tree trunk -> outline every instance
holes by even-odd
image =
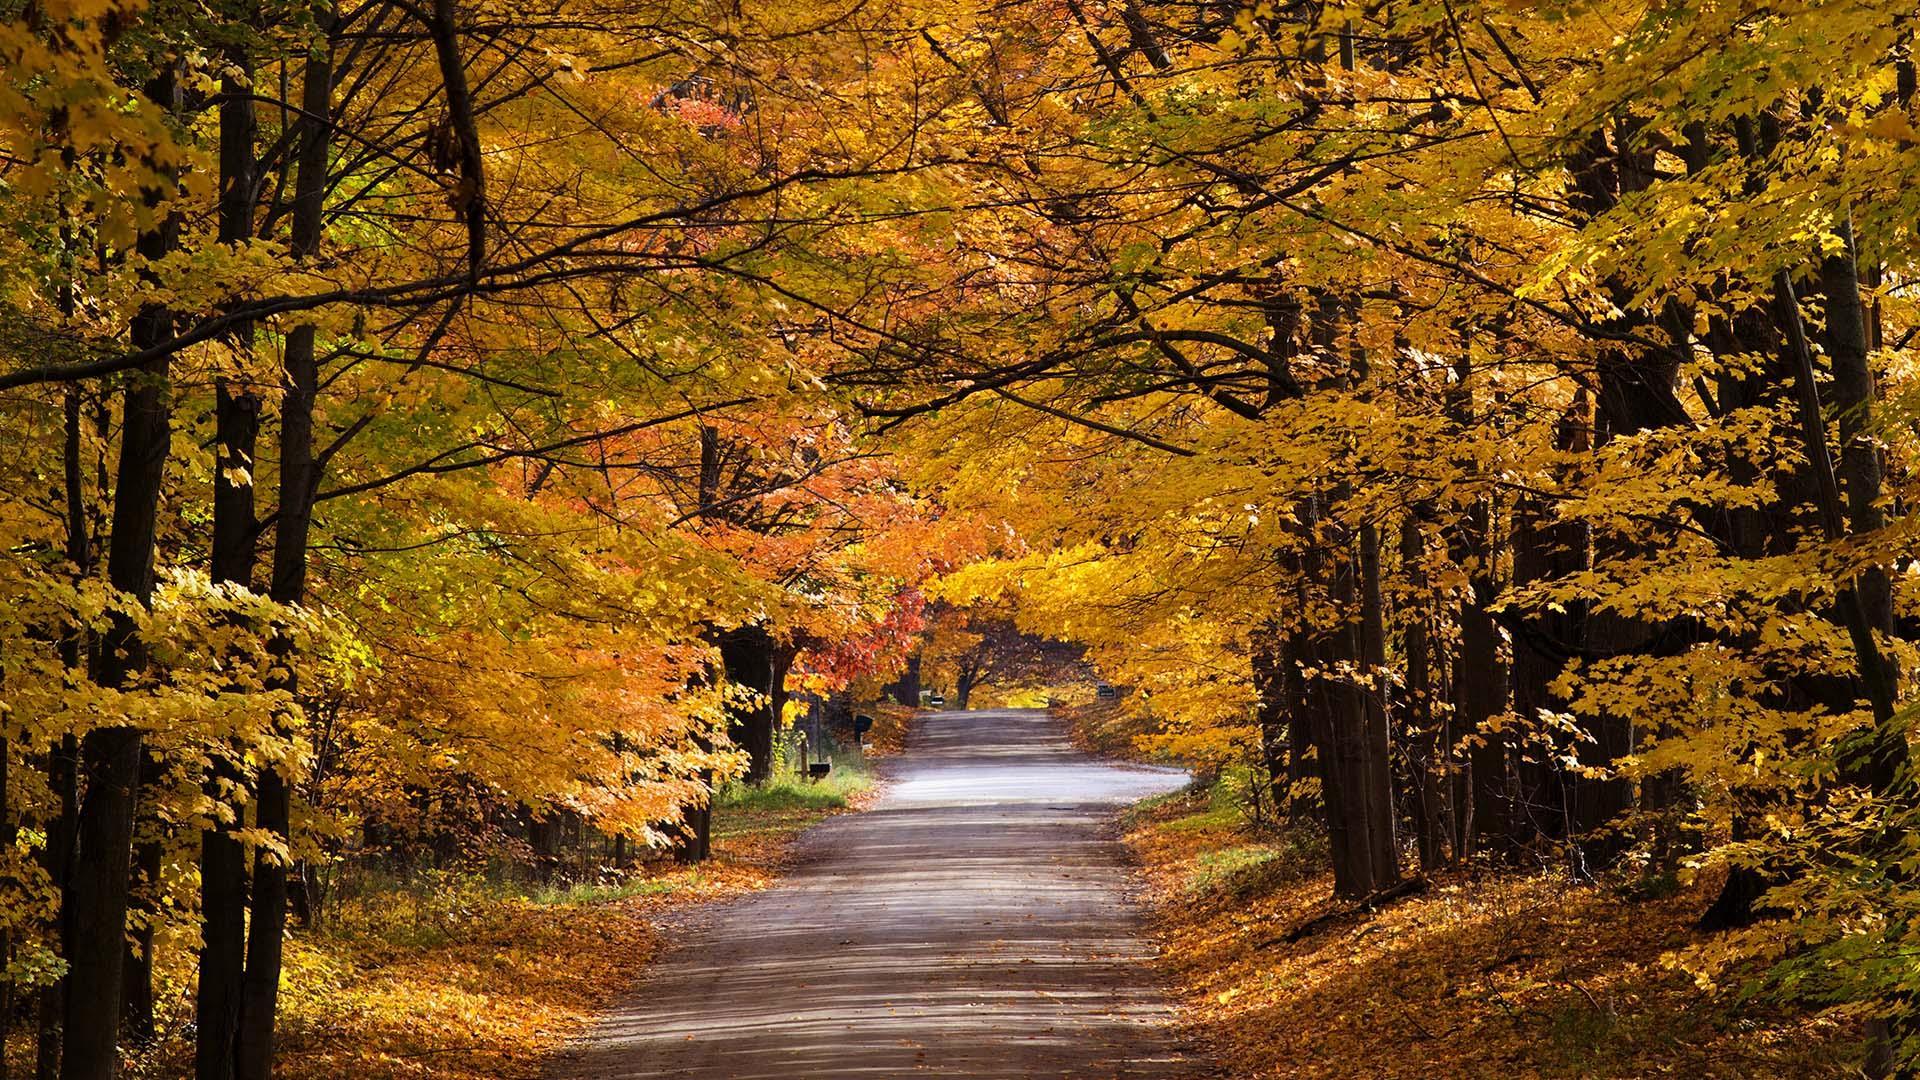
[[[72,876],[78,807],[78,740],[69,732],[50,750],[47,760],[48,787],[55,806],[42,856],[49,883],[62,902],[55,915],[53,931],[61,956],[72,956],[69,914],[64,901]],[[85,580],[93,571],[93,542],[87,515],[82,460],[82,404],[79,386],[70,384],[65,393],[63,464],[67,533],[66,554],[76,580]],[[35,1080],[55,1080],[59,1076],[67,982],[63,979],[42,989],[39,995],[35,1061]],[[89,634],[82,626],[70,626],[61,644],[62,663],[69,671],[82,672],[90,666]]]
[[[1405,664],[1404,693],[1401,699],[1402,727],[1409,734],[1408,764],[1421,868],[1430,874],[1448,862],[1447,802],[1444,781],[1444,756],[1446,750],[1434,686],[1432,649],[1426,612],[1425,543],[1418,519],[1410,513],[1401,522],[1400,549],[1403,571],[1408,576],[1413,603],[1408,604],[1402,628],[1402,649]]]
[[[133,836],[142,756],[142,735],[138,728],[123,724],[95,728],[82,739],[80,767],[85,793],[77,814],[75,864],[65,902],[72,931],[64,1023],[62,1080],[113,1080],[118,1061]],[[126,393],[108,556],[109,584],[143,604],[150,601],[154,582],[154,555],[160,500],[171,443],[171,394],[168,358],[162,355],[130,373]],[[103,641],[99,681],[104,688],[122,690],[146,666],[147,650],[130,615],[115,614]],[[166,308],[147,304],[135,315],[130,336],[133,349],[151,348],[172,338],[173,318]],[[154,230],[140,235],[136,246],[145,258],[157,260],[175,247],[177,224],[170,215]],[[147,85],[147,97],[172,112],[179,108],[176,74],[170,66]]]
[[[1451,554],[1468,578],[1468,594],[1461,599],[1456,612],[1460,643],[1454,666],[1453,689],[1455,737],[1468,743],[1468,798],[1457,801],[1456,854],[1468,856],[1490,849],[1504,856],[1511,852],[1508,736],[1496,726],[1508,705],[1509,674],[1501,653],[1501,637],[1489,608],[1498,592],[1494,577],[1495,546],[1492,507],[1486,498],[1470,506],[1456,528]],[[1458,376],[1448,406],[1453,420],[1464,428],[1475,421],[1469,363],[1464,354],[1455,367]]]
[[[277,517],[269,597],[279,603],[296,604],[304,601],[313,508],[322,466],[313,449],[313,414],[318,381],[314,326],[305,323],[290,330],[283,350],[285,382],[281,410],[279,479],[280,505]],[[288,867],[281,857],[264,849],[256,853],[233,1075],[238,1080],[270,1080],[287,911]],[[331,47],[332,14],[324,13],[303,74],[302,107],[304,115],[297,145],[297,170],[289,249],[297,259],[313,256],[320,244],[326,185],[333,71]],[[284,844],[290,842],[291,780],[273,767],[259,776],[255,825]],[[279,636],[269,644],[283,662],[271,686],[291,692],[297,690],[289,640]]]
[[[1464,830],[1467,856],[1487,850],[1505,854],[1510,833],[1506,735],[1489,727],[1506,709],[1508,670],[1500,654],[1500,639],[1493,619],[1479,598],[1481,591],[1476,584],[1473,597],[1463,601],[1457,614],[1461,644],[1455,667],[1455,710],[1459,731],[1469,743],[1470,801]]]
[[[959,668],[956,677],[955,707],[962,712],[969,708],[971,693],[980,682],[981,666],[978,662],[968,661]]]
[[[683,808],[683,821],[675,851],[676,861],[685,864],[699,863],[711,857],[711,794],[700,805]]]
[[[1281,666],[1288,660],[1283,654],[1282,632],[1276,623],[1269,622],[1254,630],[1249,648],[1255,699],[1255,718],[1260,734],[1262,779],[1277,817],[1284,803],[1288,781],[1287,768],[1288,702],[1285,697],[1286,683]]]
[[[155,1038],[155,999],[154,976],[155,923],[161,917],[160,898],[164,837],[160,834],[165,825],[156,818],[136,821],[130,888],[130,921],[123,964],[122,1041],[134,1046],[146,1046]],[[141,774],[142,788],[161,788],[164,763],[157,755],[146,752]],[[142,801],[136,794],[136,806]]]
[[[1359,528],[1361,615],[1358,627],[1358,651],[1364,683],[1356,687],[1362,698],[1361,762],[1360,775],[1365,785],[1360,805],[1365,814],[1371,893],[1377,893],[1399,882],[1398,846],[1391,762],[1392,750],[1386,691],[1385,615],[1380,580],[1378,528],[1369,522]]]
[[[195,1003],[195,1080],[232,1080],[244,982],[247,887],[245,851],[233,828],[244,823],[245,801],[241,777],[232,761],[216,755],[208,782],[210,804],[232,815],[201,832],[201,892],[202,935]],[[237,392],[223,381],[216,384],[216,461],[211,578],[252,589],[256,524],[253,474],[260,401],[249,389]],[[252,233],[256,125],[249,80],[231,73],[224,77],[219,115],[220,161],[219,240],[230,245],[245,241]],[[245,325],[233,334],[234,347],[251,351],[252,328]],[[250,58],[237,49],[228,59],[242,72],[250,71]]]
[[[1512,705],[1528,750],[1515,763],[1518,802],[1517,840],[1540,838],[1566,840],[1575,877],[1590,877],[1582,834],[1606,823],[1607,818],[1592,819],[1611,803],[1613,813],[1626,807],[1626,784],[1615,780],[1589,780],[1559,764],[1571,756],[1583,764],[1605,769],[1627,748],[1607,746],[1608,756],[1596,752],[1602,741],[1592,732],[1571,741],[1556,726],[1543,720],[1543,715],[1562,711],[1565,703],[1550,689],[1583,636],[1583,605],[1573,604],[1560,611],[1541,611],[1530,616],[1515,635],[1512,648]],[[1522,498],[1514,508],[1511,544],[1514,581],[1518,585],[1561,579],[1588,567],[1586,528],[1578,523],[1555,523],[1551,509],[1542,499]],[[1588,449],[1585,395],[1579,392],[1571,412],[1564,418],[1557,442],[1560,450],[1578,453]],[[1619,789],[1613,798],[1581,798],[1584,788],[1601,785]]]
[[[1876,531],[1886,524],[1879,503],[1883,481],[1879,450],[1872,436],[1875,387],[1868,359],[1868,333],[1850,221],[1842,221],[1837,230],[1845,247],[1822,261],[1821,280],[1826,296],[1826,345],[1832,368],[1833,409],[1838,414],[1841,445],[1836,480],[1845,493],[1846,530],[1853,534]],[[1887,700],[1884,712],[1876,699],[1876,718],[1883,730],[1876,732],[1852,779],[1884,794],[1898,784],[1907,762],[1905,730],[1888,730],[1898,672],[1892,658],[1883,654],[1877,664]],[[1852,585],[1867,636],[1894,633],[1890,579],[1883,567],[1871,566],[1861,572]],[[1868,666],[1863,656],[1863,677]]]
[[[911,708],[918,707],[921,684],[921,657],[916,654],[908,658],[906,671],[893,685],[892,692],[898,704]]]
[[[1333,610],[1360,614],[1333,628],[1314,632],[1311,646],[1316,673],[1306,686],[1335,876],[1335,894],[1345,899],[1365,899],[1398,881],[1392,822],[1392,800],[1384,710],[1378,709],[1364,684],[1378,618],[1377,594],[1372,612],[1367,610],[1369,592],[1377,593],[1377,567],[1373,589],[1369,589],[1365,536],[1357,557],[1352,542],[1341,543],[1305,562],[1310,576],[1324,581]]]
[[[197,1080],[232,1080],[245,966],[247,875],[244,846],[233,830],[244,822],[245,799],[239,771],[228,757],[215,757],[206,791],[213,806],[231,813],[231,818],[201,831],[201,902],[202,936],[196,992],[195,1073]],[[235,396],[223,385],[218,388],[217,424],[221,463],[215,478],[213,580],[251,587],[254,516],[253,485],[230,480],[231,469],[250,468],[258,422],[257,400],[250,395]]]
[[[745,778],[748,783],[761,784],[770,779],[779,687],[775,675],[775,643],[765,626],[756,625],[733,629],[720,635],[718,644],[725,678],[730,682],[754,691],[757,696],[751,704],[736,704],[729,707],[730,735],[735,745],[749,753],[749,764]]]
[[[6,965],[10,965],[12,958],[12,942],[10,930],[0,930],[0,1080],[8,1080],[10,1075],[5,1049],[10,1039],[14,1012],[14,980],[6,974]],[[0,845],[10,849],[16,841],[17,829],[12,816],[9,795],[9,772],[12,742],[0,733]]]

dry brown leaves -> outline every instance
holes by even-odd
[[[1700,886],[1663,899],[1630,901],[1607,889],[1568,884],[1562,875],[1512,873],[1438,880],[1423,894],[1394,902],[1377,912],[1330,919],[1297,943],[1286,936],[1312,918],[1342,908],[1329,900],[1330,878],[1317,872],[1275,873],[1283,841],[1251,835],[1241,826],[1177,802],[1157,809],[1131,829],[1127,839],[1149,876],[1164,959],[1199,1036],[1236,1080],[1264,1078],[1811,1077],[1850,1075],[1839,1063],[1854,1059],[1853,1032],[1829,1019],[1706,997],[1662,958],[1687,942],[1712,890]]]

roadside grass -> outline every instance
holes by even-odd
[[[1713,882],[1700,882],[1656,895],[1568,884],[1560,873],[1499,873],[1434,880],[1426,891],[1365,914],[1331,902],[1323,839],[1309,830],[1257,829],[1220,812],[1218,788],[1188,790],[1144,804],[1126,818],[1127,840],[1148,877],[1164,966],[1179,989],[1194,1033],[1235,1080],[1407,1080],[1503,1078],[1816,1078],[1854,1075],[1839,1063],[1857,1060],[1857,1027],[1826,1013],[1796,1013],[1722,995],[1707,997],[1664,957],[1697,940],[1693,923],[1713,895]],[[1295,942],[1292,932],[1330,914]]]
[[[859,807],[875,793],[875,780],[861,754],[836,754],[834,771],[819,784],[787,774],[762,787],[730,786],[715,799],[715,859],[689,868],[658,854],[620,873],[602,869],[596,879],[539,883],[496,872],[424,871],[401,877],[361,872],[351,893],[329,903],[318,926],[295,931],[287,940],[276,1075],[283,1080],[535,1080],[545,1074],[552,1056],[635,983],[666,942],[659,921],[674,911],[701,902],[735,897],[771,886],[796,834],[826,817]],[[191,943],[179,942],[164,951],[167,994],[159,1041],[127,1063],[128,1080],[191,1075]]]
[[[875,777],[862,750],[836,750],[831,757],[833,767],[827,776],[817,781],[784,770],[761,786],[730,784],[716,798],[713,832],[716,850],[724,856],[744,857],[777,862],[777,849],[799,832],[827,816],[861,807],[877,790]]]

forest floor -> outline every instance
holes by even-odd
[[[1362,916],[1333,903],[1321,840],[1293,832],[1252,830],[1237,807],[1216,790],[1183,792],[1139,807],[1127,819],[1127,842],[1148,875],[1164,965],[1183,994],[1186,1016],[1236,1080],[1284,1077],[1293,1080],[1582,1077],[1809,1078],[1857,1075],[1839,1063],[1859,1061],[1858,1028],[1828,1017],[1779,1011],[1703,995],[1664,959],[1697,939],[1692,925],[1714,894],[1704,883],[1654,898],[1629,898],[1624,889],[1568,885],[1563,875],[1506,873],[1472,882],[1435,880],[1426,891]]]
[[[1217,782],[1139,804],[1123,820],[1126,843],[1147,878],[1153,927],[1168,978],[1179,990],[1182,1017],[1235,1080],[1440,1080],[1683,1077],[1776,1080],[1858,1076],[1860,1025],[1826,1014],[1773,1008],[1729,993],[1705,994],[1671,960],[1679,951],[1707,940],[1694,927],[1719,883],[1618,880],[1575,886],[1561,872],[1500,871],[1435,878],[1425,890],[1363,915],[1333,901],[1324,837],[1310,831],[1253,826],[1229,783]],[[1135,742],[1143,722],[1115,704],[1084,702],[1056,709],[1081,747],[1107,756],[1143,758]]]
[[[745,896],[772,886],[789,860],[795,836],[825,818],[867,805],[879,794],[874,777],[855,761],[843,759],[828,781],[816,784],[789,777],[762,789],[729,789],[716,806],[714,859],[693,868],[655,859],[599,883],[540,886],[457,872],[416,874],[407,884],[382,883],[331,905],[319,925],[290,937],[282,999],[278,1076],[283,1080],[403,1080],[525,1080],[546,1075],[552,1055],[625,992],[670,941],[668,926],[693,906]],[[130,1063],[129,1078],[190,1075],[189,995],[182,986],[156,1046]]]

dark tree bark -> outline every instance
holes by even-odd
[[[1867,784],[1876,794],[1887,794],[1900,784],[1908,759],[1905,731],[1895,717],[1895,672],[1876,640],[1875,615],[1860,578],[1842,588],[1835,603],[1854,650],[1857,675],[1871,706],[1874,722],[1859,758],[1846,766],[1856,781]],[[1790,277],[1784,269],[1775,275],[1776,302],[1793,366],[1803,443],[1816,483],[1816,504],[1823,533],[1828,540],[1841,540],[1849,533],[1849,522],[1826,437],[1824,413],[1809,344],[1806,339]],[[1865,356],[1863,345],[1855,362],[1864,366]],[[1836,371],[1849,361],[1836,357]],[[1866,410],[1871,404],[1862,400],[1855,407]],[[1870,395],[1871,381],[1862,371],[1866,387]],[[1877,516],[1868,499],[1867,513]]]
[[[907,658],[907,667],[901,676],[891,687],[891,692],[897,703],[910,708],[918,707],[921,684],[921,670],[922,658],[916,654]]]
[[[1385,681],[1387,668],[1385,618],[1380,576],[1380,547],[1377,527],[1368,522],[1358,529],[1361,605],[1357,644],[1363,682],[1355,687],[1361,697],[1361,778],[1365,786],[1362,800],[1367,830],[1367,853],[1372,894],[1380,892],[1399,882],[1398,845],[1391,762],[1392,750]]]
[[[1872,436],[1876,390],[1869,362],[1869,333],[1850,221],[1842,220],[1836,229],[1845,247],[1822,261],[1821,276],[1826,312],[1826,348],[1832,367],[1832,406],[1838,415],[1841,446],[1836,478],[1845,496],[1847,527],[1852,534],[1872,532],[1887,524],[1879,503],[1884,483],[1880,452]],[[1854,584],[1865,621],[1874,633],[1895,633],[1890,578],[1884,568],[1875,566],[1863,570]],[[1902,747],[1896,747],[1890,744],[1873,751],[1867,780],[1883,790],[1891,785],[1905,757]],[[1890,658],[1886,661],[1888,679],[1898,680]]]
[[[1487,850],[1506,858],[1512,851],[1509,737],[1495,723],[1508,709],[1510,675],[1502,651],[1502,639],[1490,608],[1499,592],[1494,569],[1497,546],[1491,501],[1484,497],[1468,507],[1452,538],[1452,559],[1466,571],[1469,592],[1460,600],[1455,616],[1459,632],[1459,651],[1454,661],[1453,697],[1456,737],[1467,741],[1469,776],[1467,798],[1456,802],[1456,853],[1467,857]],[[1463,354],[1456,366],[1457,379],[1449,395],[1448,411],[1463,429],[1476,421],[1469,359]]]
[[[41,858],[51,885],[63,901],[55,917],[54,934],[61,956],[71,956],[70,919],[64,900],[72,878],[78,810],[78,740],[66,733],[47,755],[48,790],[56,805]],[[80,387],[70,384],[64,398],[63,475],[67,533],[66,555],[77,581],[92,575],[94,562],[93,538],[87,513],[82,448],[82,404]],[[35,1080],[55,1080],[59,1076],[67,982],[63,980],[42,989],[38,1003],[35,1063]],[[70,671],[82,671],[90,666],[89,633],[80,626],[69,627],[60,645],[63,664]]]
[[[132,725],[109,725],[87,732],[80,748],[85,793],[77,814],[75,865],[65,900],[71,931],[61,1076],[65,1080],[113,1080],[118,1061],[133,837],[142,755],[142,733]],[[131,373],[126,391],[107,564],[109,583],[143,604],[151,599],[159,505],[171,442],[171,394],[168,359],[161,355]],[[102,644],[99,683],[109,689],[123,689],[146,666],[147,652],[133,619],[122,612],[113,618]],[[146,305],[135,316],[130,337],[134,350],[151,348],[172,338],[173,315],[161,305]],[[155,230],[141,235],[136,243],[142,256],[158,260],[175,246],[178,226],[169,215]],[[176,74],[170,66],[146,86],[147,97],[171,111],[180,107]]]
[[[711,770],[704,770],[699,777],[707,790],[699,804],[682,807],[682,822],[675,849],[675,860],[688,865],[711,857],[711,832],[712,800],[716,778]],[[719,430],[702,424],[699,431],[700,455],[696,497],[696,515],[705,518],[719,513],[722,460]],[[713,749],[704,738],[695,738],[697,748],[704,752]],[[726,679],[723,653],[721,679]]]
[[[9,786],[12,749],[11,741],[0,733],[0,846],[12,847],[16,840],[18,829],[12,813]],[[13,979],[0,979],[0,1080],[8,1080],[10,1073],[4,1050],[11,1035],[15,1008]],[[0,965],[9,965],[12,959],[12,941],[10,932],[0,930]],[[0,666],[0,687],[4,687],[4,668]]]
[[[1470,801],[1462,833],[1465,838],[1464,855],[1488,852],[1506,855],[1511,837],[1508,744],[1506,733],[1490,729],[1490,725],[1507,710],[1509,678],[1498,629],[1488,607],[1496,592],[1484,569],[1477,569],[1472,575],[1471,595],[1462,601],[1457,613],[1461,647],[1454,666],[1455,711],[1459,733],[1469,742],[1468,762],[1471,774]],[[1484,507],[1473,515],[1484,522]]]
[[[1448,863],[1450,834],[1445,783],[1445,756],[1447,752],[1443,720],[1437,705],[1424,571],[1425,541],[1418,519],[1412,513],[1401,520],[1400,549],[1403,570],[1409,577],[1413,601],[1407,605],[1402,628],[1402,650],[1405,664],[1404,691],[1400,703],[1402,726],[1409,734],[1407,756],[1418,849],[1422,871],[1433,872]]]
[[[964,712],[969,708],[971,694],[984,680],[985,665],[975,656],[963,661],[956,674],[955,707]]]
[[[1277,818],[1283,806],[1288,783],[1287,771],[1289,711],[1282,665],[1288,660],[1283,654],[1283,633],[1277,625],[1269,623],[1254,630],[1250,644],[1252,683],[1255,694],[1255,714],[1261,741],[1262,778]]]
[[[753,702],[729,707],[730,736],[735,744],[749,754],[749,764],[745,779],[754,785],[766,782],[772,775],[774,734],[780,698],[783,694],[783,680],[777,679],[776,645],[765,626],[754,625],[727,631],[720,635],[718,643],[725,677],[728,681],[752,690],[757,695]]]
[[[1334,868],[1336,896],[1363,900],[1398,882],[1389,755],[1384,711],[1364,680],[1371,674],[1368,660],[1378,628],[1377,565],[1370,576],[1364,534],[1357,546],[1351,538],[1331,543],[1304,561],[1310,579],[1323,581],[1332,610],[1349,614],[1337,627],[1313,630],[1309,647],[1317,674],[1307,681],[1306,703],[1321,780],[1322,796]]]
[[[1530,836],[1566,840],[1575,877],[1588,878],[1594,853],[1584,841],[1585,834],[1606,824],[1627,807],[1632,789],[1625,781],[1586,779],[1559,764],[1570,755],[1583,765],[1603,768],[1630,750],[1606,724],[1590,725],[1572,738],[1541,722],[1542,713],[1563,711],[1565,703],[1550,688],[1564,671],[1570,650],[1580,648],[1584,633],[1584,606],[1576,603],[1560,611],[1540,611],[1527,617],[1527,633],[1515,634],[1512,647],[1512,705],[1530,748],[1516,764],[1522,840]],[[1542,499],[1524,498],[1514,507],[1512,540],[1513,572],[1516,585],[1559,579],[1590,566],[1588,529],[1579,523],[1554,522],[1551,508]],[[1591,448],[1584,390],[1563,422],[1557,439],[1560,450],[1577,453]]]
[[[231,809],[232,819],[201,831],[201,896],[202,936],[196,992],[195,1073],[197,1080],[228,1080],[232,1078],[240,1017],[246,953],[247,869],[244,846],[233,831],[244,820],[245,802],[239,770],[229,757],[215,757],[207,786],[212,805]],[[218,387],[217,430],[222,465],[215,479],[213,580],[252,587],[254,518],[253,484],[233,482],[229,474],[234,467],[251,468],[258,418],[258,402],[251,394],[234,395],[224,386]]]
[[[314,326],[305,323],[290,331],[283,350],[284,376],[279,444],[279,500],[269,598],[284,604],[300,603],[305,599],[313,507],[323,465],[313,447],[313,414],[318,381]],[[233,1073],[236,1080],[270,1080],[288,900],[288,866],[280,857],[262,849],[253,861],[251,903]],[[326,188],[333,73],[331,14],[322,14],[319,31],[322,36],[310,52],[303,75],[302,120],[297,141],[295,197],[290,229],[290,250],[296,258],[309,258],[319,250]],[[289,779],[274,768],[263,769],[258,781],[255,825],[285,843],[290,839],[291,795]],[[277,636],[269,645],[284,660],[271,685],[291,692],[297,690],[289,640]]]
[[[201,832],[201,901],[202,935],[195,1003],[195,1080],[232,1080],[244,978],[247,875],[244,846],[233,833],[244,817],[245,803],[239,770],[231,759],[216,755],[208,782],[209,802],[232,812],[231,822],[217,822]],[[216,440],[218,451],[214,481],[211,576],[214,581],[252,589],[256,541],[255,492],[252,476],[259,423],[259,398],[248,389],[236,389],[222,380],[216,386]],[[219,240],[230,245],[251,236],[254,205],[256,123],[248,79],[231,73],[224,77],[219,115],[220,159]],[[251,350],[252,327],[240,326],[231,337],[235,348]],[[241,72],[250,71],[250,57],[236,49],[227,59]]]

